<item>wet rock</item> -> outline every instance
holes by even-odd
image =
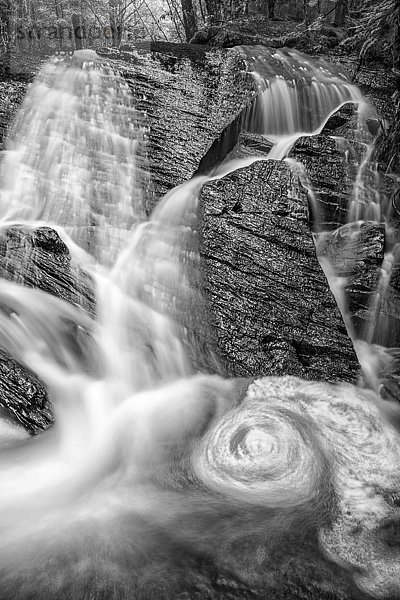
[[[40,289],[65,301],[83,308],[93,316],[95,311],[95,303],[92,283],[88,275],[71,265],[71,258],[67,247],[55,231],[47,227],[28,229],[21,226],[13,226],[0,234],[0,276],[7,280],[29,287]],[[53,421],[50,401],[43,384],[36,376],[6,353],[4,350],[0,350],[0,371],[1,375],[0,394],[0,406],[10,412],[28,431],[37,432],[48,427]],[[72,327],[71,332],[72,337],[85,335]],[[76,339],[77,352],[85,340]]]
[[[389,348],[397,348],[400,338],[400,316],[398,310],[400,299],[397,276],[399,256],[398,252],[385,254],[389,236],[384,224],[359,221],[344,225],[334,231],[321,235],[317,244],[317,251],[319,256],[327,259],[342,287],[343,297],[353,331],[354,338],[360,339]],[[382,371],[382,378],[386,379],[389,374]]]
[[[203,243],[202,254],[206,290],[221,353],[229,374],[245,376],[294,374],[308,379],[355,380],[359,366],[340,314],[316,257],[314,245],[308,223],[308,199],[297,174],[285,163],[273,161],[257,163],[233,173],[221,180],[206,184],[201,195],[203,215]],[[245,147],[240,154],[246,154]]]
[[[56,232],[48,227],[42,227],[35,229],[28,229],[21,226],[13,226],[0,235],[0,275],[7,280],[19,283],[25,286],[40,289],[65,301],[83,308],[93,316],[95,312],[95,303],[92,283],[88,275],[82,270],[74,267],[67,247]]]
[[[290,155],[302,164],[304,168],[301,179],[302,183],[308,194],[310,211],[310,225],[314,231],[320,231],[333,230],[346,223],[349,210],[349,200],[353,183],[351,176],[345,165],[344,152],[335,140],[323,134],[318,136],[300,138],[295,145]]]
[[[0,349],[0,410],[2,409],[2,416],[5,416],[23,425],[25,429],[32,433],[37,433],[49,427],[53,421],[51,405],[46,391],[42,382],[38,379],[36,375],[17,362],[4,351]]]
[[[382,262],[384,258],[385,236],[385,229],[382,224],[367,222],[358,222],[345,225],[333,231],[322,234],[317,243],[317,251],[319,256],[327,259],[337,277],[342,279],[347,308],[354,325],[356,337],[360,337],[366,325],[365,319],[369,306],[371,291],[377,289]]]
[[[256,94],[253,79],[246,73],[243,59],[238,52],[200,46],[155,42],[150,44],[139,44],[132,47],[125,46],[121,51],[101,53],[104,58],[109,58],[127,81],[133,94],[138,110],[144,113],[148,131],[148,164],[151,180],[148,192],[148,211],[154,206],[158,199],[175,186],[187,180],[198,170],[200,162],[215,140],[252,100]]]

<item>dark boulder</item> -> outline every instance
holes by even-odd
[[[275,161],[257,162],[203,188],[201,199],[203,214],[203,248],[202,253],[207,293],[221,352],[229,373],[240,376],[293,374],[309,379],[345,380],[352,381],[357,377],[358,364],[341,316],[316,257],[315,248],[309,227],[307,194],[300,182],[298,174],[285,163]],[[241,155],[254,153],[255,136],[241,136]],[[258,153],[263,142],[258,139]]]
[[[0,235],[0,275],[7,280],[44,291],[74,305],[80,306],[94,316],[95,308],[92,286],[89,276],[81,269],[71,264],[71,257],[67,246],[61,239],[56,231],[48,227],[42,227],[34,229],[28,229],[21,226],[12,226]]]
[[[74,305],[83,307],[89,314],[94,315],[95,305],[92,283],[88,275],[80,269],[73,267],[67,246],[53,229],[45,227],[32,230],[19,226],[13,226],[3,232],[0,237],[0,275],[5,279],[26,286],[42,290]],[[0,353],[0,370],[1,374],[0,397],[0,407],[9,411],[25,428],[34,433],[46,428],[52,423],[53,419],[50,401],[43,384],[37,377],[2,349]],[[80,353],[83,333],[71,324],[71,343],[76,346],[76,351]]]
[[[0,408],[3,415],[23,425],[26,430],[34,434],[48,428],[53,423],[53,416],[50,402],[46,391],[42,382],[38,379],[36,375],[17,362],[4,351],[0,349]]]

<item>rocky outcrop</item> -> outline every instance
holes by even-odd
[[[85,273],[71,264],[71,258],[67,247],[54,230],[47,227],[30,230],[22,227],[13,226],[0,235],[0,275],[5,279],[29,287],[40,289],[65,301],[83,308],[93,317],[95,310],[93,287],[89,278]],[[0,394],[0,407],[6,409],[10,415],[32,433],[36,433],[48,427],[53,421],[51,404],[43,384],[34,374],[4,351],[0,349],[0,371],[1,375]],[[76,346],[76,352],[80,352],[82,332],[80,332],[71,324],[71,343]]]
[[[202,222],[204,242],[202,252],[203,279],[217,345],[216,350],[230,375],[250,377],[266,374],[295,374],[305,378],[354,381],[358,375],[358,364],[339,312],[316,257],[309,226],[309,197],[301,177],[286,164],[258,162],[245,170],[241,170],[205,187],[202,194]],[[222,160],[237,142],[240,132],[238,115],[255,97],[254,83],[246,72],[242,56],[236,51],[183,44],[153,43],[124,48],[120,51],[103,51],[101,56],[112,63],[127,81],[147,127],[147,161],[150,173],[146,201],[148,212],[166,191]],[[15,278],[26,285],[42,285],[44,289],[69,301],[78,301],[69,288],[76,289],[76,278],[71,276],[68,256],[54,247],[49,251],[39,246],[14,230],[8,233],[1,266],[3,276]],[[310,177],[326,204],[336,202],[339,211],[346,211],[347,182],[342,153],[333,140],[322,136],[300,140],[292,156],[306,164]],[[256,136],[243,136],[242,155],[266,153],[268,149],[264,140]],[[18,246],[33,243],[34,250],[23,268],[9,258],[12,246],[18,258]],[[335,133],[350,117],[339,113],[330,122],[329,134]],[[93,311],[91,295],[83,294],[85,307]]]
[[[56,231],[48,227],[42,227],[32,230],[19,226],[13,226],[6,230],[4,234],[0,235],[0,268],[1,276],[7,280],[44,291],[74,305],[80,306],[93,316],[95,312],[94,296],[91,282],[87,274],[80,269],[72,266],[68,248]]]
[[[308,198],[297,173],[285,162],[257,162],[203,188],[201,199],[203,210],[203,259],[207,294],[217,333],[218,342],[229,373],[244,376],[267,374],[293,374],[309,379],[354,380],[358,370],[358,364],[340,314],[317,259],[308,221]],[[262,140],[254,136],[242,136],[240,155],[253,154],[258,140],[257,152],[261,154]],[[325,155],[329,144],[324,149]]]
[[[148,166],[151,178],[148,196],[148,209],[152,208],[160,197],[172,188],[190,178],[197,170],[201,160],[214,141],[256,95],[254,81],[246,72],[244,60],[239,53],[188,44],[157,43],[129,46],[118,52],[109,51],[100,54],[105,58],[109,58],[128,83],[135,100],[138,110],[142,112],[148,128]]]
[[[47,393],[43,385],[36,375],[17,362],[5,352],[0,349],[0,407],[1,415],[24,426],[26,430],[33,434],[49,427],[54,420],[51,407]]]

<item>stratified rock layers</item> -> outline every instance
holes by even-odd
[[[298,177],[287,164],[269,161],[255,163],[205,187],[202,194],[204,239],[203,255],[206,275],[206,288],[221,350],[229,373],[248,377],[257,374],[294,374],[308,379],[353,380],[358,368],[353,349],[340,314],[315,254],[315,249],[308,223],[307,195],[300,185]]]
[[[307,196],[298,176],[286,164],[260,162],[205,187],[201,199],[203,237],[202,262],[204,284],[216,341],[216,350],[228,375],[252,377],[269,374],[294,374],[310,379],[355,381],[359,367],[339,313],[317,260],[308,224]],[[155,43],[115,52],[104,52],[103,57],[113,62],[129,85],[147,128],[147,162],[150,173],[146,198],[148,213],[164,193],[193,176],[209,150],[254,97],[254,83],[245,70],[243,59],[236,50],[212,49],[198,46]],[[70,276],[68,257],[61,253],[55,240],[52,249],[35,248],[21,259],[22,243],[14,243],[19,234],[15,229],[7,237],[0,263],[0,275],[27,286],[37,286],[66,300],[77,302],[68,286],[76,287],[76,278]],[[326,166],[335,152],[324,152],[335,145],[325,140],[320,146]],[[235,142],[236,130],[231,141],[225,139],[221,152],[226,153]],[[213,160],[220,160],[218,144],[213,150]],[[93,300],[85,293],[89,303],[86,307],[93,313]],[[39,393],[37,405],[40,414],[42,401]],[[336,153],[336,165],[340,163],[340,153]],[[34,418],[30,428],[37,429]]]

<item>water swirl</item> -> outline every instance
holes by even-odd
[[[303,409],[280,396],[278,390],[271,389],[271,395],[256,397],[248,397],[241,406],[228,413],[208,432],[193,459],[196,474],[209,488],[238,500],[271,508],[291,508],[303,505],[318,498],[326,485],[327,461],[315,430],[315,424],[308,418]]]

